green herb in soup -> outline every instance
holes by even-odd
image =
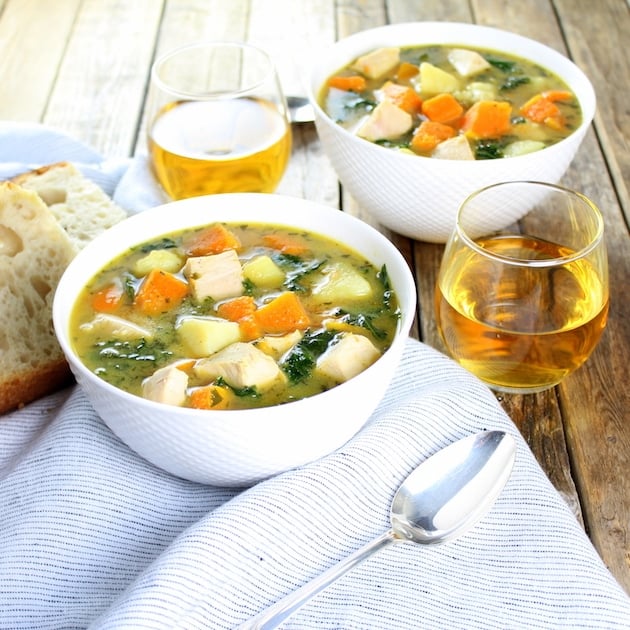
[[[77,301],[71,319],[72,340],[76,351],[88,369],[118,388],[162,403],[206,409],[238,409],[281,404],[307,397],[334,387],[366,369],[391,345],[399,319],[398,304],[385,268],[378,269],[351,250],[319,235],[275,226],[254,224],[240,225],[220,223],[167,235],[140,245],[111,262],[90,281]]]
[[[479,160],[518,156],[538,150],[558,142],[572,133],[582,122],[581,110],[577,99],[564,82],[551,72],[526,59],[490,50],[435,45],[420,47],[390,47],[377,49],[358,58],[328,78],[320,96],[320,103],[329,116],[349,131],[369,141],[397,150],[428,157],[447,159]]]

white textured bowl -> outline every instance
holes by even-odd
[[[237,193],[193,198],[164,205],[131,217],[102,234],[77,255],[60,280],[53,305],[53,318],[56,334],[72,370],[99,415],[119,438],[144,458],[172,474],[201,483],[238,486],[246,485],[324,456],[340,447],[363,426],[380,400],[400,359],[415,314],[416,292],[413,278],[404,258],[389,240],[368,225],[340,211],[301,199],[271,194]],[[129,394],[103,381],[85,367],[72,348],[69,337],[69,318],[78,294],[87,281],[113,258],[139,243],[172,231],[217,222],[260,222],[298,227],[330,237],[353,248],[378,267],[385,263],[402,312],[397,334],[390,348],[369,368],[354,378],[324,393],[280,406],[242,411],[209,411],[169,406]]]
[[[568,168],[594,116],[596,104],[593,86],[583,72],[566,57],[539,42],[505,31],[473,24],[440,22],[419,22],[388,25],[356,33],[322,50],[310,76],[309,95],[315,111],[315,122],[322,145],[342,183],[359,204],[384,226],[409,237],[432,242],[446,242],[454,225],[458,206],[471,192],[491,184],[511,180],[535,180],[557,183]],[[542,150],[517,157],[478,161],[442,160],[406,154],[379,146],[350,133],[334,122],[319,106],[317,99],[326,79],[360,55],[383,46],[404,46],[433,44],[468,45],[505,52],[534,61],[562,78],[576,95],[581,105],[583,118],[581,126],[565,139]],[[504,226],[520,217],[505,216]]]

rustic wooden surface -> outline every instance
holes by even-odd
[[[599,102],[595,121],[563,183],[587,194],[600,206],[606,218],[611,278],[611,307],[609,323],[601,343],[587,364],[552,391],[529,396],[501,396],[501,402],[530,445],[547,474],[574,511],[612,573],[630,593],[630,389],[627,376],[630,353],[630,238],[627,224],[630,217],[630,111],[628,107],[630,68],[626,42],[630,41],[630,8],[627,0],[529,0],[526,4],[499,0],[173,0],[54,0],[0,0],[0,120],[40,122],[59,128],[110,157],[130,156],[144,148],[143,113],[149,68],[156,54],[183,43],[200,39],[246,39],[266,47],[275,58],[287,93],[303,92],[307,69],[318,48],[353,32],[389,22],[436,20],[474,22],[508,29],[540,41],[570,56],[593,81]],[[293,157],[279,191],[337,207],[374,223],[342,190],[322,150],[312,124],[296,128]],[[419,242],[387,233],[406,256],[418,281],[419,310],[413,335],[440,349],[432,307],[432,293],[443,247]]]

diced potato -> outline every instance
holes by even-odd
[[[420,66],[420,73],[419,77],[420,83],[420,90],[423,96],[444,93],[452,93],[460,88],[460,83],[457,77],[427,62],[423,62]]]
[[[153,268],[171,273],[175,273],[181,269],[183,261],[179,254],[173,250],[157,249],[150,252],[145,256],[137,260],[133,266],[132,271],[136,277],[142,277],[148,274]]]
[[[141,338],[149,339],[153,337],[153,332],[149,329],[138,325],[130,321],[114,315],[100,313],[96,315],[92,320],[81,325],[80,329],[89,333],[98,335],[102,338],[112,338],[122,340],[143,339]]]
[[[530,140],[520,140],[508,144],[504,149],[504,157],[514,157],[540,150],[545,147],[545,143],[540,141]]]
[[[182,406],[186,399],[186,391],[188,384],[188,375],[173,364],[159,369],[142,383],[142,394],[147,399],[172,405]]]
[[[257,286],[263,288],[273,288],[281,286],[285,279],[285,274],[279,266],[267,255],[260,255],[246,262],[243,266],[243,273],[244,277],[252,282]]]
[[[241,336],[239,324],[234,322],[196,317],[186,317],[181,320],[176,329],[179,338],[185,348],[188,355],[195,358],[207,357],[231,344],[241,340]]]
[[[369,141],[374,141],[388,139],[396,139],[409,131],[413,125],[413,119],[411,115],[389,101],[386,100],[379,103],[362,125],[358,128],[357,135]]]
[[[479,73],[491,67],[488,61],[482,55],[475,51],[463,49],[453,49],[448,52],[447,58],[451,64],[462,77],[469,77]]]
[[[317,362],[316,371],[338,382],[344,382],[363,371],[378,359],[381,354],[368,338],[360,334],[345,334],[339,342],[335,344],[320,357]]]
[[[357,301],[367,299],[371,297],[373,293],[372,285],[351,266],[341,262],[330,266],[324,269],[324,275],[321,281],[316,284],[312,291],[311,299],[316,303],[338,303],[344,301]]]
[[[545,141],[548,137],[548,131],[544,124],[536,123],[529,120],[526,120],[512,125],[511,133],[514,135],[527,140],[538,141]]]
[[[441,142],[433,151],[431,157],[439,159],[473,160],[476,158],[465,135],[459,135]]]
[[[351,68],[358,71],[368,78],[374,79],[378,79],[384,76],[395,68],[399,63],[400,59],[399,55],[400,51],[398,47],[384,47],[371,52],[358,58]]]

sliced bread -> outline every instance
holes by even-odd
[[[67,265],[76,254],[78,249],[38,195],[9,182],[0,182],[0,413],[6,412],[54,391],[69,380],[70,372],[55,336],[52,324],[52,303],[56,286]]]
[[[12,181],[23,187],[36,192],[50,209],[60,224],[66,231],[79,250],[101,232],[127,217],[126,212],[116,204],[112,200],[101,188],[81,173],[71,162],[59,162],[17,176]]]

